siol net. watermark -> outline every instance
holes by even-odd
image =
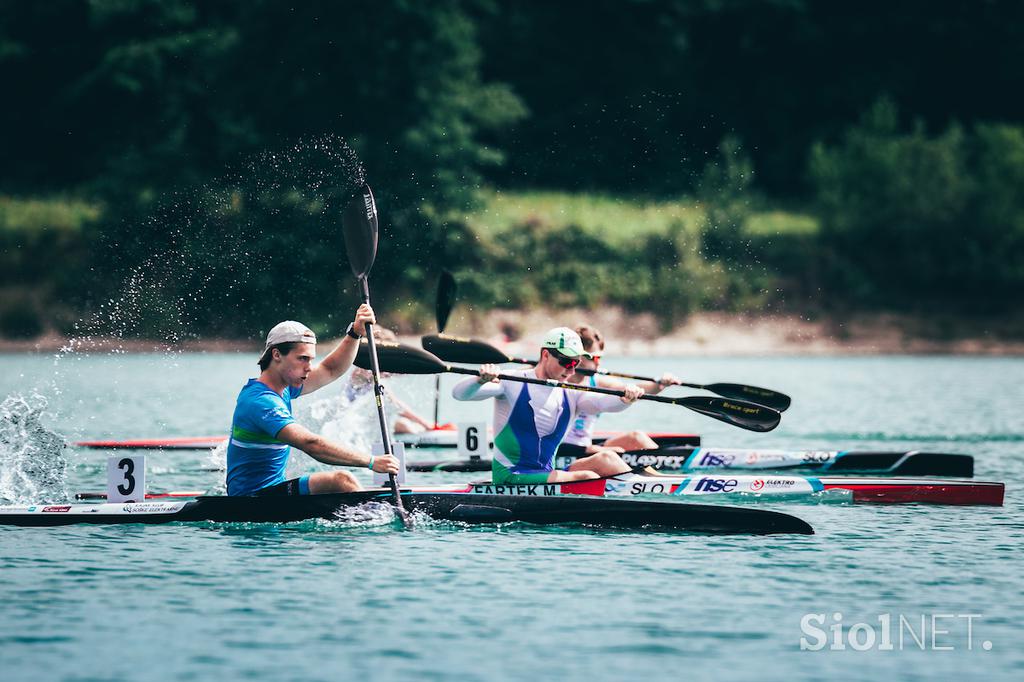
[[[976,643],[976,622],[982,618],[982,614],[956,614],[938,613],[910,615],[885,613],[877,615],[873,622],[857,622],[850,625],[845,624],[842,613],[836,612],[829,615],[822,613],[807,613],[801,619],[800,624],[802,635],[799,642],[801,651],[818,651],[826,649],[833,651],[853,650],[858,651],[928,650],[934,651],[973,650],[978,647],[986,652],[992,649],[992,641],[986,640]]]

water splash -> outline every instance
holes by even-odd
[[[300,140],[286,149],[261,153],[256,155],[244,164],[242,173],[231,177],[240,184],[249,185],[258,193],[271,191],[277,193],[283,190],[291,192],[324,209],[338,206],[354,194],[366,182],[366,171],[356,152],[338,135],[326,134],[321,136]]]
[[[281,228],[280,223],[301,219],[306,240],[320,242],[324,233],[335,234],[338,209],[365,181],[366,172],[355,151],[337,135],[301,139],[285,149],[256,154],[207,184],[167,194],[144,215],[129,215],[102,237],[106,254],[99,255],[116,267],[122,263],[120,283],[115,292],[73,326],[71,338],[56,356],[58,360],[83,350],[94,348],[121,354],[138,347],[136,340],[145,339],[158,350],[175,353],[183,342],[194,340],[199,332],[250,337],[260,330],[247,327],[249,315],[260,319],[276,307],[264,303],[276,292],[266,271],[296,268],[295,236]]]
[[[373,445],[381,441],[371,375],[363,370],[356,370],[341,380],[340,395],[326,393],[299,407],[302,411],[301,420],[312,430],[330,439],[363,452],[370,452]],[[399,411],[392,399],[386,383],[385,388],[385,403],[390,429],[393,434]]]
[[[68,443],[62,436],[44,426],[40,420],[47,407],[47,401],[43,396],[35,394],[26,398],[18,395],[7,396],[0,405],[0,498],[14,504],[55,502],[68,500],[67,473],[68,461],[66,457]]]
[[[212,469],[227,470],[226,457],[228,444],[226,440],[210,451],[204,463],[207,466]]]
[[[395,521],[396,517],[394,508],[390,503],[376,502],[367,502],[369,503],[348,507],[342,507],[334,513],[334,518],[329,522],[334,525],[351,526],[374,525],[389,525]]]

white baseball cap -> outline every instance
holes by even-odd
[[[265,348],[261,355],[261,359],[272,346],[284,343],[289,343],[294,342],[316,344],[316,337],[314,332],[304,325],[296,321],[289,320],[281,322],[272,328],[267,336]]]
[[[591,358],[591,354],[584,350],[583,344],[578,334],[573,330],[567,327],[557,327],[547,332],[542,343],[542,348],[552,349],[567,357],[572,358],[582,357]]]

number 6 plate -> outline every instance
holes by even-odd
[[[460,457],[467,458],[478,458],[487,452],[489,445],[489,436],[487,430],[487,426],[485,422],[472,422],[470,423],[460,423],[458,427],[458,453]]]

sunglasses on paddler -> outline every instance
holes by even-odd
[[[553,349],[547,349],[549,354],[557,361],[560,366],[566,369],[575,369],[580,363],[580,358],[570,358]]]

